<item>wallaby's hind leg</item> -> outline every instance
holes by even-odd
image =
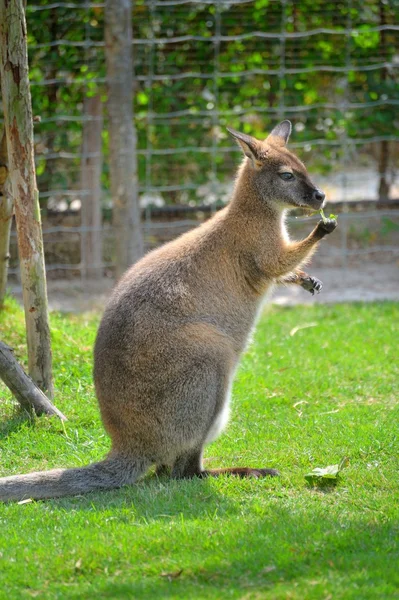
[[[225,372],[225,384],[220,386],[219,397],[214,404],[218,409],[206,434],[202,447],[190,450],[177,457],[173,466],[171,476],[176,479],[198,477],[206,477],[211,476],[216,477],[223,474],[228,474],[238,476],[242,478],[249,477],[253,477],[258,478],[268,476],[276,476],[280,474],[276,469],[262,468],[236,467],[208,470],[204,469],[202,461],[203,447],[217,438],[219,434],[227,424],[228,420],[232,378],[231,373]]]
[[[202,450],[195,449],[187,452],[177,458],[175,462],[173,467],[171,476],[176,479],[185,478],[191,478],[195,476],[203,476],[204,471],[202,465]]]

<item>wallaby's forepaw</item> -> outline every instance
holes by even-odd
[[[323,286],[322,282],[316,278],[311,276],[307,276],[309,277],[304,278],[301,283],[301,287],[312,294],[314,296],[315,292],[320,293],[321,290]]]
[[[321,238],[333,232],[337,226],[337,221],[334,219],[326,219],[325,221],[321,220],[318,222],[317,227],[317,232],[318,234]]]

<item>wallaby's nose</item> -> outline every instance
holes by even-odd
[[[321,203],[324,201],[325,197],[325,193],[318,189],[315,189],[313,193],[313,199]]]

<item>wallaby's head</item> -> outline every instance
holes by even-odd
[[[301,207],[309,207],[317,210],[322,207],[326,195],[314,185],[311,180],[304,164],[291,152],[286,147],[292,128],[290,121],[285,120],[276,126],[263,142],[253,137],[228,128],[228,130],[241,147],[247,159],[244,167],[254,183],[257,191],[262,200],[273,202],[282,206]]]

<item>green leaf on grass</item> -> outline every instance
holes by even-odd
[[[306,480],[310,483],[317,484],[330,483],[328,484],[336,483],[338,479],[339,474],[342,470],[348,463],[348,458],[344,457],[339,464],[332,465],[322,468],[315,468],[309,473],[304,476]]]

